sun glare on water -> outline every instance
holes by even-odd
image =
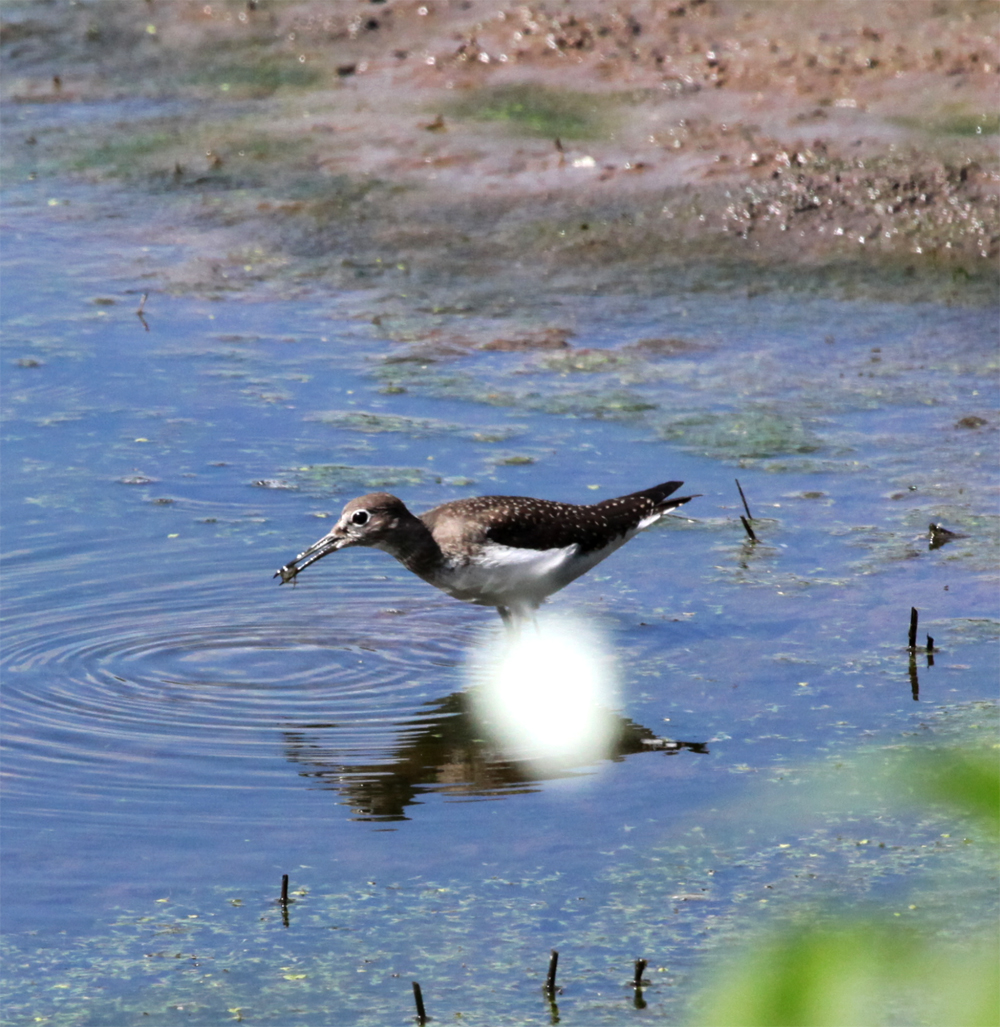
[[[618,719],[613,712],[617,704],[617,686],[614,663],[607,645],[595,627],[577,620],[540,618],[537,626],[525,626],[518,635],[495,638],[475,652],[469,661],[470,697],[481,728],[507,759],[523,760],[539,774],[585,766],[609,757],[615,741]]]

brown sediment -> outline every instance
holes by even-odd
[[[191,109],[107,126],[7,129],[4,161],[10,175],[70,173],[155,190],[164,205],[186,213],[184,239],[205,255],[176,273],[177,287],[242,288],[278,278],[356,285],[402,282],[422,287],[477,280],[516,290],[528,282],[613,290],[657,291],[665,287],[762,288],[783,284],[926,297],[928,284],[942,297],[974,300],[995,295],[1000,226],[997,152],[998,2],[879,0],[799,3],[683,0],[531,4],[394,0],[385,3],[259,2],[179,3],[165,4],[5,5],[3,13],[4,102],[23,106],[136,96],[191,99]],[[558,348],[566,343],[526,335],[497,340],[491,348]]]

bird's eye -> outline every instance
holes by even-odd
[[[367,510],[358,510],[352,515],[351,520],[353,524],[361,526],[367,523],[370,515]]]

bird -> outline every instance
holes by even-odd
[[[542,602],[605,559],[639,532],[697,496],[669,498],[684,482],[669,481],[641,491],[587,505],[516,496],[480,496],[446,502],[416,517],[397,496],[380,491],[349,500],[333,529],[275,572],[282,584],[293,581],[300,572],[328,554],[357,545],[384,550],[425,581],[457,599],[479,605],[495,607],[505,625],[512,630],[531,620]]]

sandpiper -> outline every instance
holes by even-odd
[[[595,566],[634,536],[695,496],[667,499],[684,483],[673,480],[638,492],[589,505],[578,505],[524,497],[487,496],[451,501],[415,517],[398,497],[382,492],[371,493],[349,501],[333,529],[274,574],[285,584],[324,555],[353,545],[382,548],[419,577],[461,601],[496,607],[507,627],[530,618],[543,600]]]

